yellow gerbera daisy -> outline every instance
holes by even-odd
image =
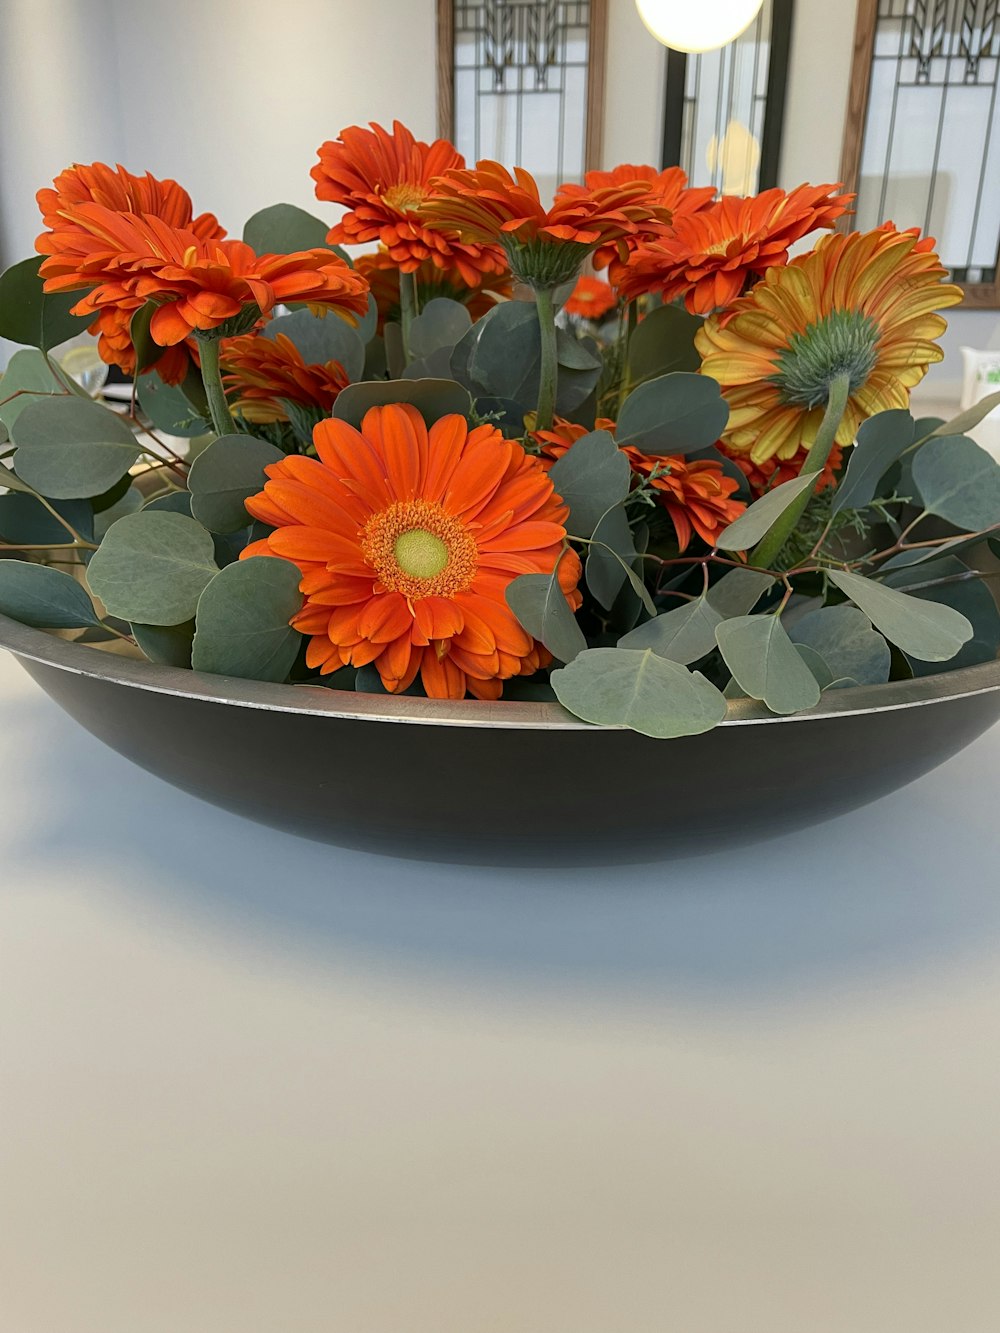
[[[962,301],[962,289],[943,281],[948,276],[929,237],[921,240],[916,229],[900,232],[889,224],[871,232],[826,235],[811,253],[768,271],[764,280],[724,311],[707,319],[695,338],[704,373],[717,380],[730,406],[730,418],[723,438],[726,449],[761,463],[776,456],[784,460],[813,445],[824,414],[831,382],[839,375],[849,376],[850,393],[835,443],[850,445],[862,421],[883,410],[907,407],[911,390],[943,355],[936,342],[948,324],[936,311]]]

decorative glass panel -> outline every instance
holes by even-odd
[[[776,183],[791,15],[791,0],[766,0],[758,16],[740,36],[722,48],[697,55],[668,52],[663,165],[682,165],[694,186],[713,186],[724,194],[749,195]]]
[[[454,0],[454,142],[470,163],[483,157],[526,168],[538,180],[543,196],[562,180],[581,180],[586,166],[588,88],[593,0]]]
[[[861,159],[855,227],[866,230],[890,219],[900,226],[918,226],[937,238],[939,252],[957,282],[990,285],[996,281],[1000,232],[1000,141],[998,93],[1000,78],[1000,0],[878,0],[869,93]]]

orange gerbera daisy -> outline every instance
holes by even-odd
[[[373,662],[389,692],[405,690],[419,675],[427,695],[438,698],[499,698],[504,678],[532,674],[551,657],[524,631],[505,602],[505,588],[519,574],[559,572],[559,581],[571,605],[578,604],[579,559],[565,545],[568,510],[535,460],[490,424],[470,429],[463,416],[445,416],[429,429],[410,403],[371,408],[359,431],[337,418],[318,423],[313,434],[318,459],[290,456],[268,467],[264,490],[246,502],[249,513],[276,529],[242,555],[277,555],[300,567],[305,604],[291,624],[309,638],[307,664],[323,673]]]
[[[813,252],[794,259],[787,267],[768,270],[765,280],[722,315],[708,318],[695,336],[703,373],[718,380],[731,411],[723,438],[729,453],[748,455],[758,466],[772,457],[788,460],[813,444],[824,415],[833,378],[847,375],[850,395],[835,441],[844,447],[854,441],[859,425],[872,414],[908,405],[910,391],[943,354],[936,342],[948,324],[936,311],[960,303],[962,289],[943,281],[947,275],[930,238],[920,240],[917,228],[899,233],[888,223],[874,231],[824,236]]]
[[[741,295],[748,285],[773,266],[787,264],[789,246],[813,230],[830,227],[844,213],[854,196],[834,193],[841,187],[802,185],[788,194],[776,188],[748,199],[726,196],[697,212],[677,218],[668,235],[641,243],[629,257],[627,263],[612,262],[609,277],[626,299],[658,291],[667,303],[682,295],[690,312],[704,314],[723,308]]]
[[[43,254],[67,259],[90,252],[92,238],[76,214],[80,205],[95,204],[117,213],[159,217],[171,227],[188,229],[205,242],[224,238],[226,232],[210,212],[195,216],[189,194],[172,179],[159,180],[150,174],[135,176],[119,165],[114,169],[100,162],[87,166],[78,164],[56,176],[52,188],[41,189],[36,196],[48,232],[39,237],[35,247]],[[131,301],[121,306],[105,305],[97,314],[89,329],[98,336],[98,351],[103,360],[132,375],[135,370],[135,353],[130,334],[131,319],[141,302]],[[164,380],[175,384],[185,376],[190,363],[186,350],[180,346],[167,349],[153,366]]]
[[[508,271],[480,274],[481,282],[470,288],[457,269],[440,268],[432,260],[426,260],[414,272],[417,290],[418,307],[422,309],[430,300],[443,297],[458,301],[466,305],[474,322],[494,307],[497,298],[510,297],[512,290],[512,278]],[[382,331],[386,320],[398,321],[400,317],[400,299],[399,266],[386,249],[382,248],[375,252],[359,256],[355,261],[355,268],[368,282],[379,312],[378,332]]]
[[[367,310],[367,282],[331,250],[318,249],[285,255],[258,255],[242,241],[204,240],[189,228],[173,227],[156,216],[119,213],[95,203],[81,203],[74,208],[74,244],[70,247],[50,246],[47,234],[35,244],[47,256],[40,268],[48,292],[90,288],[73,309],[74,313],[99,315],[107,307],[133,312],[151,299],[159,303],[150,323],[150,337],[162,347],[178,345],[196,331],[212,331],[236,318],[254,320],[280,302],[299,301],[325,305],[356,316]]]
[[[350,383],[342,365],[336,361],[319,364],[307,364],[298,348],[285,334],[278,333],[273,336],[248,334],[224,340],[220,355],[223,380],[233,408],[248,421],[263,423],[288,419],[287,401],[312,410],[319,416],[328,415],[339,393]]]
[[[787,460],[782,460],[776,456],[757,463],[748,455],[735,454],[721,442],[717,447],[741,470],[746,478],[753,497],[758,498],[769,490],[800,475],[803,466],[808,456],[808,450],[800,448],[797,453]],[[835,444],[820,475],[815,490],[819,492],[837,483],[843,462],[843,450]]]
[[[567,314],[592,320],[598,320],[616,306],[617,300],[615,293],[608,283],[595,277],[585,274],[580,276],[570,296],[564,304],[563,308]]]
[[[628,459],[637,484],[647,478],[673,523],[680,552],[687,548],[694,532],[711,547],[720,532],[744,512],[746,504],[732,497],[739,488],[739,482],[725,474],[722,463],[714,459],[689,460],[679,455],[648,455],[631,446],[620,446]],[[564,455],[575,441],[588,433],[586,427],[557,417],[551,430],[535,431],[532,436],[541,446],[541,464],[547,468]],[[615,423],[607,418],[597,418],[594,428],[614,433]]]
[[[687,174],[678,165],[661,170],[649,165],[622,164],[609,171],[588,171],[585,176],[585,188],[592,190],[615,187],[642,180],[647,186],[649,199],[659,208],[666,211],[669,221],[653,219],[649,229],[642,228],[622,239],[626,249],[631,253],[643,239],[657,236],[680,218],[701,211],[715,199],[716,193],[714,187],[689,187]],[[618,256],[617,246],[607,246],[598,250],[594,258],[595,267],[602,270]],[[571,193],[580,187],[563,185],[560,193]]]
[[[429,143],[416,140],[406,127],[396,120],[391,133],[373,122],[370,129],[351,127],[342,131],[337,141],[327,141],[318,149],[319,161],[311,170],[318,198],[343,205],[348,210],[328,234],[331,241],[352,244],[379,240],[402,272],[415,272],[426,260],[443,269],[457,269],[466,285],[475,286],[484,273],[503,272],[503,258],[495,246],[463,243],[455,233],[428,226],[419,209],[428,196],[432,179],[451,169],[465,167],[464,159],[450,143],[442,139]]]
[[[537,288],[551,288],[576,276],[585,258],[597,247],[617,242],[654,218],[669,219],[669,213],[650,202],[648,185],[641,181],[594,189],[578,186],[561,188],[550,208],[543,207],[535,178],[519,167],[512,175],[498,163],[484,160],[473,170],[452,169],[432,183],[434,192],[422,206],[423,216],[436,225],[455,230],[466,240],[502,244],[515,277]]]

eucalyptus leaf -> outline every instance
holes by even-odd
[[[644,623],[619,641],[619,648],[648,648],[667,659],[687,666],[716,649],[715,629],[726,617],[747,615],[774,581],[770,575],[754,570],[734,569],[728,573],[702,596]]]
[[[190,492],[185,490],[176,490],[148,501],[144,507],[146,511],[164,511],[182,514],[188,517],[192,517]]]
[[[569,662],[586,649],[586,640],[559,584],[558,567],[551,575],[539,574],[522,575],[514,579],[505,589],[505,597],[508,605],[523,628],[536,639],[545,645],[558,661]]]
[[[77,316],[69,312],[83,298],[84,292],[45,293],[39,271],[43,257],[33,257],[15,264],[0,276],[0,336],[14,342],[47,351],[85,331],[93,319],[93,315]]]
[[[69,397],[63,384],[51,368],[41,351],[25,349],[17,352],[12,356],[0,381],[0,420],[11,433],[19,416],[31,405],[50,395]]]
[[[146,510],[123,517],[111,527],[88,567],[88,580],[93,591],[112,614],[129,621],[155,625],[177,625],[193,617],[202,591],[217,573],[212,535],[195,521],[181,514]]]
[[[718,547],[725,550],[748,550],[754,546],[766,535],[781,516],[802,494],[815,486],[818,479],[815,474],[798,476],[773,488],[755,502],[732,523],[728,525],[717,539]]]
[[[285,456],[276,446],[252,436],[234,434],[217,437],[195,460],[189,472],[188,483],[191,495],[191,514],[203,526],[216,533],[231,533],[248,525],[249,517],[245,507],[246,500],[261,490],[266,480],[265,467],[281,460]]]
[[[931,433],[935,436],[962,436],[979,424],[993,411],[1000,406],[1000,392],[995,392],[969,408],[964,410],[952,419],[937,426]],[[922,439],[919,435],[917,443],[922,443]]]
[[[794,643],[795,649],[815,679],[821,691],[834,686],[834,676],[829,666],[821,655],[806,644]]]
[[[193,619],[182,624],[171,626],[159,626],[142,624],[133,622],[130,627],[132,635],[139,647],[148,659],[157,664],[186,669],[191,668],[192,645],[195,627]]]
[[[700,365],[700,358],[694,343],[695,336],[704,321],[680,306],[666,305],[650,311],[634,329],[629,340],[627,366],[627,379],[631,387],[672,372],[696,372]]]
[[[327,242],[329,225],[301,208],[287,203],[279,203],[260,210],[250,217],[243,228],[243,241],[258,254],[273,254],[282,255],[313,249],[337,249]]]
[[[451,380],[426,379],[403,381],[396,380],[381,382],[367,381],[350,385],[338,395],[333,407],[332,415],[347,422],[356,428],[360,428],[364,416],[372,407],[401,402],[410,403],[418,409],[428,426],[445,416],[455,414],[470,418],[472,403],[468,391],[459,384]]]
[[[167,384],[154,369],[138,375],[136,389],[139,406],[155,428],[167,434],[182,438],[192,438],[210,432],[212,428],[206,416],[202,415],[181,386]]]
[[[583,720],[603,726],[623,726],[657,739],[699,734],[712,729],[724,719],[728,708],[723,694],[701,675],[647,651],[630,651],[617,648],[597,648],[584,651],[569,665],[552,673],[550,682],[561,704]]]
[[[298,350],[307,365],[324,365],[329,362],[339,362],[350,382],[360,380],[364,371],[366,348],[357,330],[331,311],[322,316],[316,315],[305,308],[270,320],[261,331],[261,336],[274,340],[280,334],[288,338]]]
[[[412,357],[423,358],[440,349],[452,349],[468,331],[472,325],[471,315],[464,304],[448,298],[434,298],[428,302],[413,321],[410,330],[410,349]]]
[[[101,542],[112,525],[126,515],[138,512],[143,506],[144,497],[138,487],[130,486],[116,502],[94,515],[93,524],[94,541]]]
[[[843,604],[810,611],[790,628],[789,634],[794,644],[812,649],[826,662],[834,678],[847,677],[861,684],[882,684],[889,680],[892,653],[883,636],[874,629],[868,617],[854,606]]]
[[[134,376],[138,376],[155,364],[163,354],[164,349],[153,340],[151,333],[151,321],[159,305],[154,301],[148,301],[135,312],[130,321],[129,332],[135,355],[135,363]]]
[[[867,578],[843,571],[830,569],[827,576],[871,621],[888,639],[907,655],[925,661],[941,662],[954,658],[964,644],[973,637],[973,628],[966,617],[947,606],[903,593]]]
[[[893,409],[879,413],[863,422],[858,431],[856,442],[850,452],[847,467],[834,498],[832,512],[836,514],[845,509],[861,509],[870,504],[884,475],[914,441],[915,425],[910,413],[904,409]]]
[[[538,399],[540,380],[541,341],[536,307],[533,302],[505,301],[486,313],[457,344],[451,358],[452,372],[478,396],[483,395],[511,399],[527,410],[534,410]],[[557,332],[557,359],[559,366],[556,402],[556,410],[564,415],[573,411],[585,401],[597,383],[602,369],[602,360],[593,349],[595,345],[578,341],[559,328]]]
[[[70,576],[52,567],[13,559],[2,559],[0,563],[0,613],[28,626],[43,629],[69,629],[100,625],[100,620],[84,587]]]
[[[774,713],[787,715],[813,707],[819,702],[821,691],[818,682],[790,639],[777,615],[767,614],[732,618],[724,621],[716,628],[716,640],[725,663],[748,696],[761,700]]]
[[[912,596],[943,604],[964,616],[973,627],[973,636],[949,662],[948,670],[953,670],[995,660],[1000,649],[1000,611],[987,584],[954,556],[946,556],[930,563],[895,571],[885,578],[888,585],[906,590]],[[914,676],[933,674],[937,666],[908,655],[908,660]]]
[[[292,563],[272,557],[255,557],[232,564],[217,574],[205,588],[198,603],[191,665],[195,670],[247,679],[281,682],[286,679],[297,655],[303,637],[288,624],[301,608],[300,571]]]
[[[17,447],[15,466],[18,475],[38,492],[49,498],[64,499],[98,496],[119,480],[137,460],[141,451],[131,430],[119,416],[95,402],[66,395],[41,398],[31,403],[17,418],[12,438]]]
[[[601,429],[580,437],[552,466],[549,475],[557,493],[571,509],[567,530],[575,537],[590,538],[603,515],[627,497],[631,483],[631,469],[627,456],[620,450],[609,432]]]
[[[623,584],[628,581],[651,615],[655,615],[655,606],[641,581],[637,579],[631,568],[636,556],[632,534],[623,506],[619,503],[603,515],[595,528],[586,561],[586,579],[588,587],[595,598],[606,610],[610,610]]]
[[[0,541],[14,546],[22,544],[29,545],[61,544],[73,541],[72,535],[27,488],[19,489],[15,493],[0,495]],[[93,540],[94,517],[90,504],[82,500],[55,501],[51,504],[85,540]],[[5,484],[5,478],[0,474],[0,485]]]
[[[963,437],[935,437],[922,446],[912,460],[912,475],[927,512],[937,515],[955,527],[971,532],[977,532],[1000,524],[1000,464],[976,443]]]
[[[729,418],[729,408],[716,381],[710,377],[692,373],[671,373],[643,383],[625,398],[617,423],[616,436],[620,445],[633,445],[645,453],[654,455],[685,454],[710,447],[720,438]]]

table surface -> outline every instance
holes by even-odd
[[[512,871],[418,864],[332,849],[258,827],[173,790],[100,745],[58,711],[7,656],[0,660],[0,1333],[995,1333],[1000,1326],[1000,915],[997,784],[1000,727],[934,774],[868,809],[743,853],[624,870]]]

